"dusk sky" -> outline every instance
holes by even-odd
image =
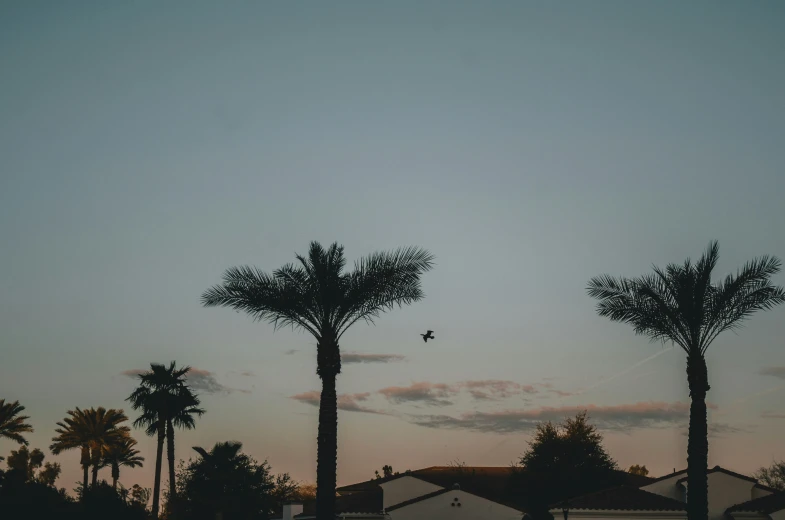
[[[785,3],[778,1],[407,2],[19,1],[0,3],[0,398],[21,401],[35,428],[30,447],[48,448],[56,423],[73,407],[124,407],[135,382],[126,373],[173,360],[198,368],[191,379],[207,410],[194,431],[177,434],[178,457],[193,457],[191,447],[229,440],[243,441],[245,451],[300,480],[315,482],[318,380],[314,339],[304,333],[278,330],[226,309],[204,309],[199,296],[231,266],[249,264],[271,271],[307,251],[309,240],[343,243],[350,261],[374,251],[416,244],[436,255],[436,268],[423,277],[424,301],[383,315],[374,327],[358,323],[341,339],[345,365],[339,379],[339,485],[368,479],[386,463],[401,471],[463,460],[469,465],[508,465],[525,450],[536,422],[588,410],[619,465],[645,464],[655,476],[686,467],[687,392],[684,353],[634,335],[631,327],[600,318],[584,288],[593,275],[638,276],[657,266],[699,256],[712,238],[720,241],[719,278],[763,253],[785,257]],[[738,334],[725,333],[710,348],[710,464],[748,473],[785,456],[785,308],[756,314]],[[122,472],[121,483],[153,486],[154,440],[137,431],[146,467]],[[77,451],[46,459],[64,464],[58,486],[73,489],[81,475]],[[432,328],[436,339],[425,344],[418,334]],[[17,446],[0,439],[0,455]]]

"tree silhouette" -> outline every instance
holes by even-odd
[[[186,383],[186,376],[191,369],[187,366],[178,368],[173,360],[168,367],[161,364],[151,363],[150,370],[139,375],[140,384],[127,399],[131,403],[134,410],[141,410],[141,414],[134,422],[134,427],[144,427],[148,436],[157,435],[156,467],[153,493],[152,514],[154,518],[158,517],[160,498],[160,486],[164,439],[168,437],[169,475],[169,483],[170,497],[176,497],[176,480],[174,468],[174,426],[185,428],[194,428],[194,415],[201,416],[205,411],[198,408],[199,402]]]
[[[753,476],[765,485],[780,491],[785,491],[785,461],[774,461],[771,466],[760,468]]]
[[[100,467],[111,467],[113,489],[117,489],[117,484],[120,474],[120,467],[124,466],[132,468],[137,467],[142,467],[144,458],[140,456],[140,452],[135,448],[138,442],[129,436],[127,436],[112,443],[108,448],[105,453]]]
[[[774,257],[764,256],[750,261],[734,275],[729,275],[721,282],[713,285],[711,277],[719,256],[719,244],[714,240],[695,265],[688,258],[682,265],[670,264],[664,270],[654,266],[652,274],[630,279],[616,278],[606,275],[593,278],[589,283],[588,292],[590,296],[599,300],[597,312],[613,321],[631,324],[637,334],[648,336],[654,341],[669,341],[679,346],[687,354],[687,375],[691,401],[688,446],[688,515],[690,520],[708,520],[708,434],[706,396],[710,388],[705,353],[715,338],[724,331],[738,329],[743,321],[759,310],[767,310],[785,301],[785,290],[771,283],[771,277],[780,271],[780,261]]]
[[[343,247],[334,242],[327,250],[317,242],[311,242],[308,257],[295,255],[299,265],[287,264],[269,274],[252,267],[232,267],[225,272],[223,283],[207,290],[202,296],[204,306],[222,306],[245,312],[256,319],[269,321],[276,329],[285,326],[301,329],[311,334],[317,341],[317,374],[322,381],[317,442],[317,496],[316,515],[318,520],[334,520],[335,500],[337,457],[337,406],[336,379],[341,370],[340,337],[357,321],[373,322],[384,311],[423,299],[420,283],[421,275],[433,267],[433,255],[419,248],[406,248],[391,252],[378,252],[356,262],[354,272],[344,273],[346,262]]]
[[[643,476],[648,476],[649,472],[645,465],[631,465],[627,471],[631,474]]]
[[[29,416],[18,415],[26,409],[16,401],[7,403],[4,399],[0,399],[0,438],[5,438],[26,446],[30,443],[21,435],[24,433],[31,433],[34,431],[31,425],[25,423]]]
[[[72,449],[79,449],[81,453],[80,462],[84,470],[83,493],[88,487],[88,468],[93,465],[92,481],[93,485],[97,485],[97,476],[101,461],[109,446],[129,434],[130,428],[120,424],[128,420],[123,411],[115,409],[106,409],[101,407],[82,410],[78,407],[67,412],[69,416],[56,424],[59,428],[55,430],[58,435],[52,439],[53,444],[49,447],[53,454],[57,455],[64,451]]]

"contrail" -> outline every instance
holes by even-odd
[[[673,349],[675,346],[670,346],[646,358],[639,361],[617,373],[609,377],[602,379],[595,383],[579,391],[572,394],[572,396],[581,395],[613,380],[628,373],[633,370],[650,361]]]

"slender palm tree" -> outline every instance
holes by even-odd
[[[687,377],[691,400],[688,445],[688,516],[690,520],[708,520],[708,434],[706,396],[710,389],[705,353],[715,338],[724,331],[738,329],[743,321],[759,310],[767,310],[785,301],[785,290],[772,284],[771,277],[779,272],[781,263],[777,258],[766,256],[752,260],[734,275],[728,275],[722,282],[712,283],[711,276],[718,259],[719,250],[717,241],[713,241],[695,265],[688,258],[683,265],[671,264],[664,269],[653,267],[654,273],[633,279],[616,278],[606,275],[591,279],[588,286],[588,295],[599,300],[597,308],[598,314],[614,321],[631,324],[637,334],[648,336],[654,341],[672,342],[683,350],[687,357]]]
[[[152,510],[153,517],[157,518],[160,500],[160,486],[164,440],[169,436],[170,478],[170,496],[175,498],[174,455],[174,426],[193,428],[193,415],[201,415],[205,412],[198,407],[199,401],[186,384],[186,378],[191,367],[177,367],[174,361],[167,367],[162,364],[151,363],[150,370],[139,375],[140,385],[128,398],[134,410],[141,410],[141,414],[134,422],[134,427],[144,427],[147,435],[152,436],[157,435],[156,463]],[[167,433],[167,427],[172,424],[171,433]]]
[[[18,415],[25,410],[24,406],[20,405],[18,401],[11,402],[7,402],[3,399],[0,399],[0,438],[6,438],[26,446],[30,443],[21,435],[24,433],[31,433],[34,431],[31,425],[25,423],[29,416]]]
[[[269,274],[252,267],[233,267],[224,272],[223,283],[207,290],[201,297],[204,307],[222,306],[245,312],[258,320],[266,320],[276,328],[290,326],[306,331],[316,338],[317,367],[316,372],[322,381],[317,442],[317,520],[334,519],[337,458],[337,408],[336,379],[341,370],[340,339],[349,327],[360,320],[372,323],[383,311],[415,302],[424,297],[420,284],[421,275],[433,267],[433,256],[425,250],[412,247],[390,252],[378,252],[356,262],[353,272],[343,272],[346,263],[343,247],[334,243],[327,250],[317,242],[311,242],[308,257],[296,255],[298,264],[287,264]]]
[[[69,449],[79,449],[81,453],[80,462],[83,468],[84,475],[83,482],[83,490],[88,490],[88,475],[89,467],[93,465],[92,484],[96,485],[98,471],[100,467],[101,460],[109,446],[130,433],[130,428],[120,424],[128,420],[123,411],[115,409],[106,409],[101,407],[82,410],[78,407],[67,412],[69,416],[56,425],[60,427],[55,430],[58,435],[52,439],[51,451],[55,456]]]
[[[197,396],[190,391],[184,384],[178,393],[172,396],[171,401],[171,405],[168,407],[169,413],[167,417],[167,453],[169,476],[169,495],[170,509],[175,517],[177,515],[176,496],[175,451],[174,428],[189,429],[195,429],[195,415],[200,417],[205,413],[205,409],[199,408],[200,402]]]
[[[138,442],[128,435],[109,445],[101,462],[101,467],[111,467],[112,481],[113,488],[117,490],[117,484],[120,474],[120,467],[123,466],[132,468],[143,466],[144,458],[140,456],[140,452],[135,447]]]

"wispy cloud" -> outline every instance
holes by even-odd
[[[458,388],[465,388],[473,398],[480,400],[497,400],[524,394],[535,394],[539,392],[534,385],[523,385],[512,381],[504,380],[471,380],[457,384]]]
[[[337,408],[340,410],[376,414],[386,415],[385,412],[372,409],[361,405],[360,403],[368,400],[371,395],[370,391],[365,393],[343,394],[338,396],[337,401]],[[311,391],[291,396],[290,398],[315,407],[318,407],[320,403],[320,393],[317,391]]]
[[[761,414],[762,419],[763,418],[770,419],[785,419],[785,413],[781,413],[766,411]]]
[[[343,364],[370,363],[385,363],[396,362],[405,360],[405,356],[393,354],[380,354],[364,353],[349,352],[341,354],[341,360]]]
[[[668,427],[683,424],[688,417],[689,405],[682,403],[648,402],[639,402],[634,404],[605,406],[591,405],[556,407],[544,407],[526,410],[514,410],[487,412],[470,412],[458,416],[440,415],[415,415],[409,417],[413,423],[430,428],[457,429],[485,432],[507,433],[532,431],[538,423],[545,421],[559,421],[587,410],[593,423],[603,430],[623,431],[638,428]]]
[[[455,392],[454,387],[441,383],[417,382],[406,387],[394,386],[384,388],[377,391],[393,403],[422,403],[435,406],[447,406],[453,404],[449,399]]]
[[[760,370],[758,374],[775,377],[781,379],[785,379],[785,366],[772,366],[770,367],[766,367]]]
[[[298,352],[298,350],[296,349],[290,349],[286,351],[285,350],[284,355],[292,355]]]
[[[419,403],[434,406],[446,406],[454,404],[453,398],[465,390],[473,399],[483,401],[495,401],[517,396],[537,394],[539,390],[535,385],[518,383],[513,381],[489,379],[491,380],[471,380],[463,381],[452,384],[425,382],[416,382],[406,386],[394,386],[383,388],[377,392],[395,404],[412,403]]]
[[[201,393],[209,394],[230,393],[235,392],[250,393],[250,390],[232,388],[220,383],[213,372],[206,370],[192,367],[185,377],[188,385],[194,390]],[[123,375],[136,379],[141,374],[147,371],[142,369],[131,369],[120,372]]]

